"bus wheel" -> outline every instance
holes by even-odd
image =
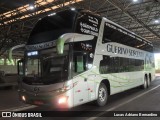
[[[104,106],[106,103],[108,98],[108,94],[107,89],[104,83],[101,83],[99,87],[98,93],[98,97],[97,101],[96,101],[98,106]]]
[[[146,75],[144,78],[144,82],[142,86],[141,87],[142,89],[146,89],[148,85],[146,84],[148,84],[147,80],[148,82]]]

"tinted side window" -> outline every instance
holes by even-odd
[[[144,64],[143,60],[133,59],[129,58],[115,57],[107,56],[103,56],[103,60],[100,61],[100,68],[99,70],[101,74],[117,73],[123,72],[127,72],[140,71],[144,69]]]
[[[107,72],[111,73],[113,70],[112,71],[113,66],[112,68],[112,63],[110,57],[111,56],[103,56],[103,60],[100,61],[100,69],[99,69],[101,74],[106,74]]]
[[[86,64],[87,60],[86,62],[87,58],[86,59],[87,56],[81,52],[76,52],[75,51],[73,60],[74,62],[74,72],[76,73],[80,73],[85,71],[86,69]]]

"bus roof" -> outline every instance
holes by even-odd
[[[115,23],[108,19],[104,17],[103,18],[104,20],[112,24],[113,25],[114,25],[122,29],[123,30],[127,31],[128,32],[134,36],[135,36],[142,39],[142,40],[147,42],[151,44],[149,45],[152,45],[152,42],[147,40],[148,39],[143,38],[140,36],[129,30],[121,26],[116,23]]]
[[[134,33],[119,25],[104,17],[99,16],[99,15],[92,12],[88,10],[82,9],[70,10],[72,9],[68,9],[56,13],[56,15],[47,16],[39,20],[36,24],[32,31],[28,40],[27,45],[36,44],[50,41],[56,39],[52,36],[49,36],[52,34],[42,33],[43,31],[39,30],[42,28],[45,30],[46,30],[50,31],[54,29],[58,29],[63,27],[66,28],[62,30],[62,33],[61,32],[57,33],[55,32],[54,34],[57,34],[56,37],[61,34],[64,32],[73,32],[73,27],[75,23],[77,14],[81,12],[95,16],[97,18],[103,19],[107,22],[129,33],[137,38],[141,39],[141,40],[146,42],[148,44],[153,46],[151,41],[149,41]],[[38,33],[40,33],[42,34],[38,36],[37,39],[34,38],[33,35]],[[61,18],[61,16],[64,16],[64,19]],[[46,41],[45,37],[49,37],[48,38]],[[53,34],[53,32],[51,33]]]

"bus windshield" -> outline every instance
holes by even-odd
[[[46,50],[39,51],[38,56],[34,57],[31,56],[26,58],[25,69],[25,73],[24,82],[27,84],[43,84],[47,85],[48,84],[52,84],[64,81],[68,79],[68,57],[69,45],[65,45],[65,49],[63,54],[61,55],[57,54],[56,50],[55,49],[57,48],[54,48]]]
[[[33,29],[28,40],[28,42],[27,44],[29,45],[41,43],[51,41],[56,39],[60,36],[65,33],[69,33],[73,31],[72,30],[73,27],[76,14],[74,11],[67,10],[63,12],[59,12],[55,15],[45,17],[38,21],[34,28]]]

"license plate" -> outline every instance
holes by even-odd
[[[40,101],[37,100],[33,102],[35,103],[33,104],[40,105],[44,104],[43,101]]]

